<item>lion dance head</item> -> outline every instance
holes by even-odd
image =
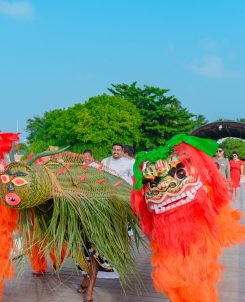
[[[219,301],[215,285],[221,278],[221,266],[218,261],[224,247],[228,247],[235,243],[241,243],[245,237],[245,228],[239,222],[241,217],[240,212],[231,208],[230,204],[230,193],[228,184],[219,171],[211,156],[217,151],[217,144],[213,141],[180,134],[174,137],[163,146],[150,152],[140,152],[137,156],[134,169],[135,173],[136,183],[132,192],[132,208],[139,216],[142,229],[149,239],[152,252],[153,280],[156,289],[168,295],[172,302],[214,302]]]

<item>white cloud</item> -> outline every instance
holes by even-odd
[[[221,57],[217,56],[205,56],[207,57],[203,57],[203,59],[191,65],[191,68],[194,73],[204,76],[209,77],[223,78],[226,77],[236,77],[240,76],[240,72],[238,71],[232,71],[227,69]]]
[[[4,14],[11,17],[25,19],[32,19],[34,12],[33,8],[28,2],[24,1],[10,1],[0,0],[0,13]]]

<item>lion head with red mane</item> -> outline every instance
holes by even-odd
[[[132,208],[139,216],[142,229],[149,239],[153,255],[152,262],[154,267],[153,278],[156,289],[166,293],[172,301],[218,301],[215,284],[220,279],[221,269],[218,259],[224,247],[244,241],[245,235],[245,228],[239,222],[241,217],[240,212],[231,208],[230,203],[230,193],[228,184],[219,171],[212,157],[218,147],[217,143],[211,140],[181,134],[174,137],[164,145],[150,152],[141,152],[137,155],[134,169],[136,181],[132,194]],[[201,300],[204,293],[207,299]],[[205,277],[201,272],[206,271]]]

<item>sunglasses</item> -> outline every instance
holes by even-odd
[[[219,150],[216,152],[220,153],[224,151],[223,150]]]
[[[235,154],[233,155],[231,156],[233,157],[237,157],[237,155]]]

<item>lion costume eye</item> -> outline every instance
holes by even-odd
[[[181,168],[177,170],[175,174],[178,179],[183,179],[187,176],[186,171],[184,168]]]
[[[157,187],[158,185],[158,183],[154,181],[151,181],[150,183],[150,187],[153,188]]]
[[[187,177],[187,173],[185,168],[183,164],[181,163],[178,164],[178,165],[170,170],[168,174],[172,177],[176,179],[177,180],[182,180]]]
[[[17,177],[12,180],[12,181],[15,186],[22,186],[27,184],[28,183],[25,179],[20,177]]]
[[[2,183],[6,184],[7,183],[11,180],[10,179],[9,175],[3,174],[5,175],[1,175],[1,179]]]

